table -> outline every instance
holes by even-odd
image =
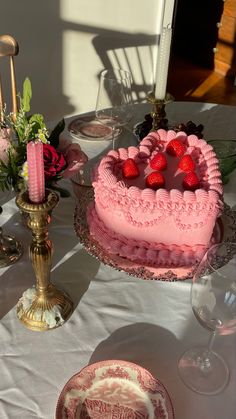
[[[5,232],[15,235],[24,245],[24,255],[16,264],[0,270],[0,369],[1,373],[0,386],[0,419],[28,418],[53,419],[58,396],[67,380],[87,364],[106,359],[122,359],[135,362],[146,368],[165,385],[171,397],[177,419],[235,419],[236,413],[235,387],[236,383],[235,334],[217,337],[214,348],[225,357],[230,367],[231,377],[228,387],[221,394],[209,397],[198,395],[186,388],[178,376],[177,367],[178,358],[188,348],[196,344],[205,344],[208,339],[208,332],[199,325],[192,312],[190,305],[190,281],[180,282],[146,281],[133,277],[102,264],[83,249],[75,234],[73,224],[73,215],[76,202],[75,197],[61,199],[58,206],[54,211],[49,231],[55,249],[51,279],[59,287],[65,290],[72,297],[75,307],[73,315],[63,326],[48,332],[32,332],[21,325],[16,316],[15,305],[24,291],[35,283],[32,267],[28,258],[27,247],[31,240],[31,234],[21,223],[13,195],[3,194],[0,200],[3,210],[0,220]],[[196,123],[203,123],[205,127],[205,138],[210,139],[216,138],[236,139],[235,108],[221,105],[175,102],[167,105],[167,117],[172,121],[185,122],[191,119]],[[235,185],[236,173],[232,173],[229,184],[225,188],[225,201],[233,207],[236,202]],[[135,122],[142,120],[145,113],[150,109],[149,105],[137,105]],[[121,141],[135,140],[130,131],[125,131]],[[64,184],[72,190],[70,182]]]

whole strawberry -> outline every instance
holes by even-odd
[[[124,178],[131,179],[137,178],[140,174],[139,169],[136,163],[132,158],[129,158],[123,162],[122,169],[122,174]]]
[[[182,183],[185,190],[194,191],[199,188],[200,185],[198,176],[197,175],[195,172],[190,172],[185,175],[185,176]]]
[[[158,152],[153,158],[150,162],[150,167],[155,170],[165,170],[167,167],[167,160],[165,154],[161,152]]]
[[[165,184],[165,179],[162,173],[158,172],[159,171],[156,171],[152,172],[147,176],[145,181],[146,183],[146,187],[150,188],[154,190],[161,189],[159,188],[164,188]]]
[[[183,156],[182,157],[179,162],[178,167],[178,168],[187,173],[192,172],[195,170],[195,163],[190,155],[187,154]]]
[[[172,139],[168,144],[166,150],[166,152],[170,155],[178,157],[182,157],[184,154],[186,150],[186,147],[184,143],[177,139]]]

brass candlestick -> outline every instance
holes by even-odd
[[[23,248],[21,242],[17,240],[13,236],[4,234],[2,229],[0,226],[0,268],[2,268],[10,265],[14,263],[22,256],[23,252]],[[0,215],[2,212],[2,207],[0,207]]]
[[[167,93],[165,99],[161,100],[155,98],[155,94],[151,91],[147,96],[147,101],[153,105],[153,109],[151,113],[150,113],[152,117],[153,120],[152,125],[152,130],[150,131],[155,131],[160,128],[167,129],[168,129],[168,120],[164,117],[166,117],[165,106],[168,103],[173,101],[174,97],[168,93]]]
[[[46,190],[46,197],[44,202],[39,204],[35,204],[29,201],[28,192],[23,192],[18,195],[16,199],[16,203],[20,210],[27,215],[27,223],[32,232],[33,239],[29,248],[29,253],[35,274],[36,278],[36,287],[28,290],[24,292],[17,305],[17,315],[20,321],[27,327],[32,330],[41,331],[46,331],[61,326],[68,318],[71,314],[73,309],[73,304],[68,295],[58,289],[50,281],[51,262],[53,250],[52,242],[48,238],[48,225],[50,222],[50,214],[52,210],[57,204],[59,200],[58,195],[54,192]]]

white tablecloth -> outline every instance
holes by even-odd
[[[221,336],[216,339],[215,348],[227,361],[230,368],[231,378],[228,386],[221,394],[209,397],[198,395],[185,387],[178,375],[177,366],[178,359],[184,350],[195,344],[205,344],[208,339],[208,332],[196,321],[190,306],[190,281],[180,282],[145,281],[115,270],[102,264],[86,252],[79,243],[73,228],[74,197],[61,199],[58,206],[54,211],[49,232],[55,248],[51,278],[54,283],[68,292],[74,301],[75,309],[69,321],[57,329],[47,332],[32,332],[21,325],[16,316],[15,305],[24,291],[35,283],[32,267],[29,261],[27,248],[32,235],[22,224],[12,196],[5,194],[0,201],[4,210],[1,216],[1,223],[6,233],[14,235],[24,243],[24,255],[16,264],[0,270],[0,404],[0,419],[36,419],[53,419],[58,396],[67,380],[87,364],[106,359],[122,359],[132,361],[145,367],[165,385],[171,397],[177,419],[236,419],[236,403],[235,392],[236,384],[235,335]],[[167,116],[171,121],[185,122],[191,119],[196,123],[203,123],[205,127],[204,132],[207,139],[219,138],[236,139],[236,126],[235,122],[236,108],[219,105],[174,102],[167,106]],[[236,177],[234,173],[225,189],[225,199],[232,207],[236,202],[236,197],[234,188]],[[137,113],[134,122],[140,121],[151,107],[147,106],[137,106]],[[126,132],[122,140],[126,144],[132,133]],[[88,152],[90,144],[84,145]]]

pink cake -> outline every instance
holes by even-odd
[[[212,147],[204,139],[199,139],[194,135],[187,136],[185,132],[166,131],[161,129],[156,132],[151,133],[141,141],[138,147],[133,146],[110,151],[101,161],[94,172],[93,185],[95,195],[94,202],[89,208],[87,215],[90,233],[110,254],[114,254],[144,265],[159,266],[187,266],[191,265],[200,258],[205,250],[214,239],[213,230],[223,208],[222,195],[222,183],[217,159]],[[185,178],[191,168],[185,171],[179,168],[179,163],[183,156],[173,155],[169,151],[174,138],[184,149],[184,156],[188,155],[194,163],[194,175],[200,182],[196,185],[189,185],[190,190],[186,190]],[[151,172],[155,171],[150,165],[157,154],[162,154],[166,160],[167,167],[162,168],[160,176],[164,177],[165,186],[153,190],[147,181]],[[130,178],[124,174],[124,166],[127,159],[132,160],[138,169],[138,175]]]

